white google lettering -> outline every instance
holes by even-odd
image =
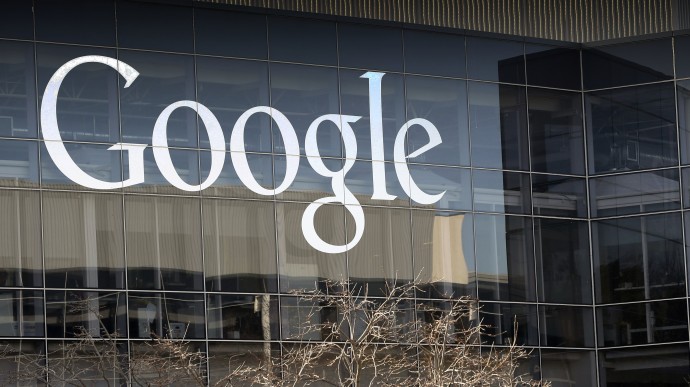
[[[306,240],[314,248],[322,252],[333,254],[347,251],[356,245],[363,236],[365,224],[364,212],[357,198],[345,185],[345,177],[354,165],[357,154],[357,142],[352,125],[362,117],[337,114],[327,114],[315,119],[308,128],[305,139],[305,151],[308,162],[316,173],[331,180],[331,185],[334,196],[321,198],[311,203],[303,215],[301,225]],[[206,106],[194,101],[178,101],[166,107],[156,120],[152,134],[152,142],[154,158],[163,176],[174,186],[185,191],[200,191],[211,186],[220,175],[224,166],[226,147],[221,125],[215,116]],[[257,106],[246,111],[239,117],[233,128],[229,144],[232,162],[241,181],[249,189],[257,194],[269,196],[278,194],[288,189],[297,175],[300,161],[299,141],[294,128],[286,116],[277,110],[266,106]],[[58,69],[48,82],[41,105],[41,128],[48,153],[59,170],[68,178],[78,184],[92,189],[107,190],[135,185],[145,182],[143,156],[147,144],[116,143],[107,150],[128,151],[129,178],[120,182],[110,182],[97,179],[84,172],[70,156],[62,141],[57,120],[57,99],[60,86],[69,72],[79,65],[87,63],[101,63],[114,69],[126,79],[125,88],[129,87],[140,73],[124,62],[109,57],[93,55],[76,58],[66,63]],[[187,184],[175,170],[168,148],[167,125],[171,114],[178,108],[190,108],[198,114],[207,131],[211,146],[211,166],[209,174],[203,182],[197,185]],[[286,172],[280,185],[272,189],[265,188],[258,183],[251,172],[245,152],[244,139],[246,123],[253,114],[267,114],[276,124],[285,146]],[[431,195],[423,191],[412,179],[406,160],[420,155],[442,143],[438,129],[428,120],[416,118],[405,123],[396,136],[394,147],[394,158],[396,175],[407,195],[413,200],[422,204],[432,204],[440,200],[446,192]],[[370,109],[373,200],[392,200],[397,197],[388,193],[386,187],[384,156],[381,84],[384,73],[368,72],[360,77],[369,79],[369,105]],[[323,205],[333,203],[343,204],[355,221],[355,235],[344,245],[333,245],[321,239],[316,232],[314,220],[317,210]],[[317,142],[317,130],[323,122],[330,122],[339,129],[345,146],[345,159],[342,169],[334,171],[326,167],[321,157]],[[429,136],[429,143],[408,155],[405,154],[405,138],[409,128],[415,125],[421,126]]]

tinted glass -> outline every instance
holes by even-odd
[[[485,83],[469,82],[468,88],[470,128],[472,148],[472,166],[519,170],[529,170],[529,141],[527,127],[527,114],[525,89],[521,87]]]
[[[541,320],[540,329],[543,334],[539,345],[551,347],[594,347],[594,330],[593,311],[591,307],[551,306],[540,305],[539,312]]]
[[[120,0],[117,4],[117,27],[118,43],[120,47],[179,52],[193,52],[194,45],[193,22],[193,9],[189,7],[134,2],[132,1]]]
[[[672,83],[658,84],[595,92],[585,94],[586,115],[588,116],[587,125],[588,150],[590,171],[596,173],[611,171],[641,169],[677,165],[678,161],[677,148],[674,92]]]
[[[59,288],[107,288],[111,289],[124,288],[124,246],[122,200],[120,195],[85,194],[73,193],[43,192],[42,207],[43,235],[47,286]]]
[[[394,163],[385,162],[383,168],[385,175],[385,182],[381,181],[374,181],[373,166],[372,162],[357,160],[352,168],[345,176],[345,187],[353,193],[360,204],[366,204],[382,206],[408,207],[410,203],[409,197],[403,189],[403,186],[409,187],[409,181],[400,182],[395,171]],[[382,185],[385,183],[386,192],[397,197],[392,200],[379,200],[371,199],[374,191],[374,184]],[[358,204],[356,203],[351,203],[346,199],[347,204]],[[409,168],[415,168],[411,164]]]
[[[35,138],[37,134],[36,95],[35,84],[34,50],[33,44],[29,43],[2,41],[0,45],[0,84],[7,85],[0,92],[0,137],[26,137]]]
[[[557,216],[585,218],[588,211],[587,202],[586,179],[580,178],[552,175],[532,174],[532,198],[533,210],[535,215]]]
[[[124,293],[115,292],[105,293],[105,292],[69,290],[70,291],[46,291],[46,306],[47,336],[55,338],[71,338],[86,334],[92,335],[95,339],[104,338],[108,335],[127,335],[126,312],[126,302]]]
[[[412,229],[414,264],[414,273],[422,282],[430,284],[423,288],[424,292],[418,292],[416,296],[434,298],[455,297],[466,295],[476,297],[476,273],[475,266],[473,218],[472,214],[452,212],[420,211],[412,211]]]
[[[464,36],[423,31],[409,30],[404,30],[405,72],[410,73],[436,75],[454,77],[465,77],[465,40]]]
[[[600,351],[599,358],[599,365],[600,385],[609,387],[629,385],[646,386],[657,386],[661,385],[680,386],[687,384],[687,371],[690,366],[690,355],[687,344],[656,346],[646,348],[642,347],[614,350]],[[643,365],[636,367],[628,367],[631,362]]]
[[[208,188],[201,191],[203,196],[213,196],[239,198],[266,199],[270,197],[257,194],[245,186],[238,176],[235,168],[231,161],[231,153],[226,153],[224,166],[217,180]],[[273,177],[273,155],[267,154],[260,154],[246,153],[245,156],[253,177],[258,184],[269,190],[274,188]],[[200,151],[200,166],[201,176],[205,179],[210,175],[211,161],[213,151]],[[284,169],[279,177],[281,180],[284,175]],[[300,170],[308,167],[303,165]]]
[[[42,248],[39,192],[16,191],[3,189],[0,193],[0,211],[3,215],[0,219],[0,246],[4,246],[0,252],[0,287],[32,287],[41,286],[43,282],[43,276],[41,272],[43,265],[41,255]]]
[[[128,287],[136,289],[203,290],[201,248],[201,234],[200,204],[198,199],[187,198],[136,196],[125,196],[125,223],[127,246]]]
[[[315,20],[303,18],[295,18],[268,16],[268,23],[270,60],[327,65],[337,65],[336,25],[334,22]]]
[[[0,140],[0,185],[8,187],[37,187],[39,182],[38,142],[33,141]]]
[[[589,228],[586,221],[578,221],[536,218],[535,223],[535,233],[536,253],[539,287],[539,299],[544,302],[563,303],[592,304],[592,289],[589,250]]]
[[[203,200],[204,259],[207,291],[257,292],[277,292],[274,206],[272,202],[225,200]]]
[[[484,342],[488,344],[503,345],[507,345],[514,340],[521,345],[537,345],[539,340],[538,334],[537,310],[536,305],[483,303],[481,303],[480,317],[489,328],[485,331]]]
[[[139,77],[127,88],[120,89],[120,105],[122,121],[122,139],[126,142],[145,144],[152,144],[152,134],[155,123],[164,108],[175,102],[185,100],[196,101],[194,70],[194,61],[192,56],[121,50],[118,54],[120,60],[128,64],[140,72]],[[172,112],[167,123],[167,140],[168,146],[177,146],[194,147],[198,144],[197,116],[193,110],[184,106]]]
[[[20,0],[9,0],[0,2],[0,14],[2,17],[0,24],[0,36],[7,38],[24,39],[32,39],[34,36],[33,9],[33,5],[32,1]]]
[[[523,173],[480,170],[473,170],[473,186],[474,210],[485,212],[499,212],[523,214],[531,214],[530,188],[531,186],[529,173]]]
[[[207,297],[208,327],[208,335],[210,339],[271,340],[279,339],[279,330],[278,299],[267,295],[232,295],[210,294]]]
[[[438,130],[443,143],[416,157],[408,159],[412,162],[468,166],[470,161],[469,150],[469,136],[467,128],[467,109],[466,82],[445,79],[407,76],[405,80],[406,89],[407,115],[408,120],[420,118],[430,121]],[[409,127],[408,140],[409,154],[429,143],[429,135],[420,125],[413,125]]]
[[[301,157],[300,162],[301,166],[298,170],[293,182],[287,190],[275,196],[282,200],[314,201],[323,197],[333,195],[333,178],[325,177],[317,173],[310,165],[307,157]],[[274,173],[277,180],[282,180],[286,173],[286,157],[276,156],[274,159]],[[323,158],[322,162],[330,171],[342,171],[343,167],[343,163],[341,159],[327,159]],[[338,172],[335,181],[342,178],[342,172]]]
[[[597,308],[598,338],[599,346],[614,346],[683,341],[688,341],[687,304],[683,299],[679,301],[669,301],[611,306]]]
[[[383,27],[368,25],[341,23],[338,27],[339,64],[344,67],[351,67],[402,72],[403,66],[402,30],[395,28]]]
[[[7,337],[44,337],[44,322],[45,318],[43,305],[44,299],[42,291],[10,290],[0,290],[0,310],[2,310],[2,319],[0,322],[0,336]]]
[[[674,38],[675,44],[674,52],[675,54],[675,69],[677,78],[683,78],[690,77],[690,35],[684,35],[682,36],[677,36]]]
[[[431,205],[420,204],[412,200],[413,206],[418,207],[422,207],[433,208],[441,210],[472,210],[470,169],[416,165],[409,165],[410,177],[410,184],[414,184],[425,193],[429,195],[443,195],[438,201]]]
[[[582,98],[580,93],[572,93],[532,88],[528,88],[529,114],[529,127],[531,143],[531,155],[532,171],[540,172],[574,174],[583,175],[585,171],[583,116],[582,111]]]
[[[70,1],[50,0],[35,0],[36,40],[107,46],[115,46],[116,39],[115,16],[115,5],[114,0],[89,1],[85,0]]]
[[[580,73],[580,51],[576,49],[552,46],[527,44],[525,48],[526,53],[527,81],[529,85],[577,90],[581,90]]]
[[[483,300],[526,301],[535,299],[534,267],[532,229],[532,223],[529,218],[494,215],[476,214],[474,218],[475,224],[475,238],[477,261],[477,274],[479,290],[479,298]]]
[[[242,113],[256,106],[268,106],[270,100],[269,95],[268,64],[263,62],[215,58],[203,57],[196,57],[197,90],[198,101],[211,110],[223,129],[225,144],[229,143],[234,125]],[[272,148],[271,137],[271,119],[268,114],[259,113],[251,116],[244,127],[244,145],[246,151],[263,152],[270,152]],[[203,122],[200,126],[200,147],[205,148],[210,148],[209,138]]]
[[[118,73],[111,68],[100,63],[86,63],[80,65],[69,72],[63,81],[58,95],[56,113],[62,139],[66,141],[90,141],[108,143],[114,143],[119,141],[119,124],[117,106],[118,88]],[[37,48],[38,88],[41,99],[50,79],[61,66],[72,59],[86,55],[100,55],[112,58],[118,57],[115,50],[44,44],[38,44]]]
[[[205,337],[205,306],[203,294],[183,293],[149,293],[129,292],[128,297],[129,323],[130,338],[150,339],[156,337],[161,337],[175,339],[199,339]]]
[[[153,154],[153,148],[149,147],[144,150],[144,172],[145,182],[125,188],[125,192],[170,194],[198,196],[198,191],[188,191],[180,189],[170,184],[166,177],[163,176]],[[174,171],[183,182],[189,185],[199,185],[199,151],[187,149],[156,148],[169,153]],[[124,169],[126,177],[130,172],[129,157],[124,159]]]
[[[620,302],[650,299],[678,297],[683,296],[685,288],[681,215],[676,213],[626,218],[592,222],[593,252],[596,297],[599,302]]]
[[[638,173],[631,173],[590,179],[590,190],[591,216],[596,217],[613,216],[676,209],[680,208],[679,177],[678,169]]]
[[[228,12],[217,9],[194,8],[194,17],[195,47],[197,53],[202,54],[248,58],[267,59],[267,39],[266,16],[246,13]]]
[[[304,66],[285,64],[272,64],[270,68],[271,84],[271,106],[281,112],[287,117],[294,128],[301,148],[301,153],[305,155],[304,146],[304,140],[307,130],[315,119],[325,114],[335,114],[339,113],[338,73],[336,69],[322,67]],[[321,156],[341,156],[342,142],[340,132],[334,123],[326,121],[320,125],[317,132],[317,141]],[[278,153],[284,153],[285,149],[280,131],[274,130],[274,151]]]
[[[597,385],[596,359],[594,351],[576,350],[541,350],[542,377],[546,380],[552,381],[554,386],[592,386]]]
[[[121,151],[115,150],[109,151],[110,145],[75,143],[64,143],[65,148],[78,167],[90,176],[99,180],[110,183],[117,183],[122,181],[121,164]],[[63,174],[57,167],[54,161],[48,152],[45,143],[41,142],[41,183],[44,188],[61,189],[90,190],[91,189],[78,184]],[[113,190],[119,190],[119,188],[114,188]],[[114,184],[118,187],[120,184]]]
[[[686,80],[682,81],[677,81],[677,103],[678,123],[681,159],[681,164],[690,164],[690,80]]]
[[[467,56],[468,78],[473,79],[486,80],[510,83],[525,83],[525,67],[523,42],[467,37]]]
[[[673,79],[673,51],[671,38],[664,39],[652,40],[607,46],[594,47],[583,50],[582,56],[583,66],[583,80],[585,89],[594,89],[628,85]]]

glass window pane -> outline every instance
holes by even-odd
[[[17,0],[10,1],[4,1],[0,2],[0,15],[2,15],[2,19],[0,19],[0,36],[4,38],[25,39],[34,39],[33,5],[33,1]]]
[[[433,208],[440,210],[472,210],[470,169],[443,167],[420,165],[409,165],[410,178],[420,190],[429,195],[436,195],[443,194],[440,200],[435,203],[430,205],[420,204],[412,200],[412,204],[416,207]]]
[[[338,26],[339,66],[403,72],[403,64],[402,31],[397,28],[358,24],[340,23]]]
[[[681,215],[679,212],[657,215],[616,219],[592,222],[593,252],[596,296],[598,302],[622,302],[649,299],[684,297],[685,283]]]
[[[538,215],[571,217],[586,218],[588,210],[587,203],[586,181],[584,178],[580,178],[552,175],[532,174],[532,200],[534,214]]]
[[[465,77],[465,40],[464,36],[417,30],[403,30],[404,38],[405,72],[410,73],[445,76],[452,77]]]
[[[466,82],[446,79],[411,76],[407,76],[405,80],[406,85],[407,119],[423,118],[431,122],[439,131],[442,140],[441,144],[422,154],[409,160],[413,162],[468,166],[470,161],[469,152],[469,136],[467,126],[467,109]],[[409,154],[428,144],[430,135],[419,126],[414,125],[409,128],[408,137]]]
[[[525,84],[525,68],[524,49],[523,42],[469,37],[467,39],[467,56],[468,78],[473,79],[495,81],[509,83]]]
[[[193,8],[188,6],[177,6],[136,2],[132,1],[120,0],[117,4],[117,25],[118,45],[121,47],[179,52],[193,52],[194,44]]]
[[[206,282],[206,291],[257,292],[277,292],[277,281],[274,207],[273,202],[225,200],[203,200],[204,255]]]
[[[109,143],[119,142],[119,125],[117,101],[119,87],[118,82],[118,73],[111,68],[100,63],[85,63],[71,70],[62,83],[58,97],[56,111],[61,138],[65,141],[87,141]],[[38,74],[38,89],[42,98],[49,80],[59,68],[67,62],[75,58],[87,55],[100,55],[112,58],[117,58],[116,50],[107,49],[87,48],[73,46],[38,44],[36,49]],[[151,127],[148,134],[150,139]]]
[[[304,140],[308,128],[315,119],[325,114],[335,114],[339,113],[338,72],[333,68],[285,64],[272,64],[270,68],[271,84],[271,106],[285,115],[295,129],[302,153],[304,154]],[[327,156],[340,157],[342,144],[340,132],[334,124],[326,122],[319,126],[317,133],[317,141],[321,156]],[[282,137],[277,129],[274,134],[274,151],[278,153],[285,153]],[[364,85],[366,86],[366,80],[362,80]]]
[[[539,310],[541,322],[540,327],[542,335],[540,345],[551,347],[594,347],[594,330],[593,311],[591,307],[556,306],[544,305],[540,305]]]
[[[530,149],[531,153],[532,171],[539,172],[573,174],[583,175],[585,171],[584,154],[584,137],[582,103],[581,93],[573,93],[532,88],[528,88],[529,114],[529,127],[531,143]]]
[[[197,53],[211,55],[261,59],[267,59],[267,40],[266,19],[264,15],[234,12],[229,12],[219,9],[206,9],[198,7],[194,9],[195,48]]]
[[[277,297],[270,297],[266,295],[233,295],[207,294],[208,333],[210,339],[266,340],[265,341],[275,340],[279,338],[279,325],[278,302]]]
[[[531,186],[529,173],[523,173],[496,171],[480,170],[473,170],[473,177],[474,210],[485,212],[499,212],[523,214],[531,214],[530,188]]]
[[[259,369],[267,361],[271,358],[277,359],[281,356],[279,344],[243,342],[214,342],[212,341],[208,343],[209,360],[208,361],[209,374],[208,379],[210,385],[218,386],[228,381],[227,376],[235,370],[244,368]]]
[[[591,216],[596,217],[612,216],[677,209],[680,208],[679,177],[678,169],[636,173],[632,173],[594,178],[590,179],[590,190]]]
[[[125,196],[125,223],[127,246],[128,280],[128,288],[144,289],[187,290],[203,290],[200,206],[199,200],[190,198],[136,196]]]
[[[600,385],[606,387],[633,385],[644,387],[648,387],[664,385],[669,386],[683,386],[687,384],[688,367],[690,369],[690,355],[687,344],[656,346],[614,350],[600,351],[599,356],[599,371]]]
[[[38,187],[39,181],[38,143],[34,141],[26,141],[0,140],[0,185],[8,187]]]
[[[683,341],[688,341],[687,304],[685,300],[674,300],[649,303],[630,304],[602,307],[597,308],[598,338],[599,346],[618,346]]]
[[[675,44],[674,55],[675,53],[675,62],[676,78],[683,78],[690,77],[690,35],[683,35],[681,36],[677,36],[674,38]]]
[[[0,290],[0,310],[2,314],[2,318],[0,321],[0,336],[5,337],[44,337],[44,299],[42,291],[17,290]]]
[[[312,247],[306,240],[302,232],[301,223],[307,204],[297,203],[283,203],[277,202],[276,207],[277,241],[279,259],[280,285],[283,292],[300,289],[311,289],[324,286],[323,281],[328,279],[333,280],[340,280],[347,277],[347,263],[345,254],[330,254],[322,253]],[[322,205],[315,214],[314,223],[318,235],[324,242],[335,245],[342,245],[346,244],[344,207],[337,205]]]
[[[36,287],[43,285],[42,262],[40,204],[39,192],[25,191],[1,190],[0,195],[0,222],[0,267],[0,287]]]
[[[201,192],[203,196],[210,196],[240,198],[263,199],[270,199],[270,197],[258,194],[247,188],[237,175],[236,170],[231,161],[231,153],[226,153],[224,166],[218,178],[210,187],[205,189]],[[274,188],[273,177],[273,155],[267,154],[260,154],[246,153],[245,156],[253,177],[261,186],[269,190]],[[200,166],[202,179],[206,179],[210,174],[212,151],[200,151]],[[309,167],[303,164],[298,171]],[[282,174],[279,178],[284,177],[284,166]]]
[[[414,273],[422,283],[429,283],[416,295],[421,298],[440,298],[466,296],[476,297],[476,272],[475,268],[473,218],[472,214],[452,212],[428,211],[412,211],[412,230],[414,261]]]
[[[480,299],[486,300],[524,301],[535,300],[534,260],[532,232],[532,223],[529,218],[523,217],[479,214],[474,214],[475,238],[477,261],[477,274]]]
[[[107,46],[115,46],[116,39],[115,18],[115,4],[113,0],[97,1],[80,0],[67,2],[59,0],[36,0],[35,4],[36,40]]]
[[[581,90],[580,73],[580,50],[572,48],[542,45],[532,44],[526,44],[525,48],[526,54],[527,80],[527,84],[531,85],[576,90]]]
[[[185,293],[150,293],[128,292],[129,325],[130,338],[143,338],[148,339],[156,337],[179,339],[203,339],[205,335],[205,304],[203,294]]]
[[[552,387],[587,386],[593,386],[597,385],[596,360],[594,351],[576,350],[546,350],[542,349],[541,353],[542,375],[544,380],[552,381]]]
[[[155,160],[152,147],[149,147],[144,150],[144,172],[145,182],[124,188],[126,192],[170,194],[198,196],[198,191],[188,191],[182,190],[174,186],[163,176],[159,167]],[[199,185],[199,151],[187,149],[159,148],[164,150],[169,153],[175,173],[179,176],[182,181],[190,185]],[[130,173],[129,159],[125,156],[124,163],[125,179]]]
[[[589,162],[590,171],[594,173],[622,170],[633,170],[678,165],[675,119],[675,99],[673,83],[657,84],[586,93],[585,97]]]
[[[345,187],[353,193],[360,204],[382,206],[409,207],[410,201],[409,197],[403,189],[403,185],[409,186],[409,182],[405,181],[401,183],[396,174],[394,163],[384,162],[385,180],[386,193],[397,197],[392,200],[377,200],[371,199],[374,191],[374,179],[372,162],[357,160],[345,177]],[[358,204],[356,203],[350,203],[346,198],[347,204]],[[379,185],[383,182],[377,182]]]
[[[683,81],[677,81],[677,102],[678,124],[680,148],[681,160],[681,164],[690,164],[690,80],[685,80]]]
[[[412,270],[411,220],[409,210],[371,207],[364,207],[363,210],[366,221],[366,230],[358,244],[348,251],[349,278],[354,285],[368,285],[368,295],[373,296],[386,296],[386,285],[411,281],[414,277]],[[352,238],[355,232],[354,226],[348,223],[348,238]]]
[[[37,138],[37,125],[34,53],[34,46],[30,43],[4,41],[0,43],[0,84],[5,85],[0,91],[0,137],[20,137]]]
[[[529,142],[527,126],[527,114],[525,88],[513,86],[473,82],[468,83],[470,129],[472,148],[472,166],[519,170],[529,170]]]
[[[107,182],[116,183],[122,181],[121,166],[121,156],[122,152],[118,150],[108,150],[112,145],[91,144],[77,143],[64,143],[68,153],[80,169],[89,175],[99,180]],[[79,185],[63,174],[58,168],[45,147],[45,142],[41,142],[41,184],[43,188],[56,189],[91,190],[92,189]]]
[[[140,75],[129,87],[120,89],[120,105],[122,120],[122,140],[131,143],[152,144],[152,134],[155,123],[162,110],[172,103],[183,100],[196,101],[194,70],[194,61],[192,56],[175,55],[137,51],[119,50],[119,59],[139,71]],[[198,142],[197,123],[197,115],[191,108],[179,108],[170,115],[167,125],[167,136],[168,146],[196,147]]]
[[[46,286],[61,288],[124,288],[124,245],[122,207],[122,199],[121,195],[43,192],[43,232],[46,273]]]
[[[274,61],[280,61],[328,65],[337,65],[337,46],[336,26],[335,22],[302,18],[268,16],[269,49],[270,59]]]
[[[583,71],[584,89],[595,89],[661,81],[673,78],[673,51],[671,38],[651,40],[605,46],[592,47],[582,51]]]
[[[240,115],[249,109],[258,106],[269,106],[268,64],[263,62],[203,57],[196,57],[196,64],[198,101],[211,110],[223,129],[226,147],[230,140],[233,127]],[[251,152],[270,152],[272,148],[271,139],[271,118],[265,114],[255,114],[247,120],[244,133],[244,142],[245,150]],[[199,136],[201,148],[210,148],[207,131],[201,122]],[[303,141],[303,137],[298,140]]]
[[[535,223],[536,254],[539,285],[539,298],[541,302],[591,304],[592,300],[592,291],[589,250],[589,230],[587,222],[566,220],[536,218]]]
[[[292,184],[283,192],[276,195],[277,199],[282,200],[313,201],[328,196],[333,196],[332,180],[337,180],[342,178],[342,172],[337,173],[337,177],[333,178],[325,177],[317,173],[310,165],[307,157],[300,157],[300,166]],[[286,157],[275,154],[274,161],[274,170],[275,178],[280,184],[286,174]],[[326,168],[332,171],[343,171],[343,159],[334,159],[322,158],[322,161]]]
[[[538,345],[539,340],[538,335],[537,309],[536,305],[512,304],[481,303],[480,316],[484,324],[489,327],[486,329],[483,343],[490,345],[508,345],[514,340],[520,345]]]
[[[127,338],[126,309],[125,293],[113,292],[108,293],[104,292],[71,290],[67,291],[47,291],[46,293],[46,312],[47,336],[53,338],[73,338],[85,333],[89,334],[96,338],[107,338],[107,335],[120,335]]]
[[[339,71],[340,81],[341,108],[342,114],[361,116],[359,120],[351,125],[357,137],[357,158],[371,160],[372,156],[371,133],[371,117],[369,105],[370,100],[369,89],[369,80],[361,77],[365,72],[358,70],[349,70],[343,69]],[[381,80],[381,91],[382,111],[381,117],[375,117],[376,122],[382,122],[384,159],[388,161],[393,161],[394,142],[398,132],[406,121],[405,100],[405,89],[403,76],[398,74],[386,74]],[[434,153],[433,149],[428,153]]]

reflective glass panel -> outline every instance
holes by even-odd
[[[232,163],[230,153],[226,153],[224,166],[219,176],[210,187],[205,189],[201,192],[203,196],[211,196],[241,198],[264,199],[270,199],[271,197],[258,194],[246,187],[237,174],[235,167]],[[274,188],[273,177],[273,155],[267,154],[260,154],[246,153],[245,156],[250,170],[255,181],[264,188],[270,190]],[[207,179],[210,175],[212,151],[200,151],[200,160],[201,176],[202,180]],[[300,169],[309,168],[303,164]],[[284,175],[284,166],[283,168],[283,174],[279,176],[280,180]]]
[[[543,305],[539,305],[539,312],[541,321],[540,325],[541,337],[540,345],[551,347],[594,347],[594,330],[593,311],[591,307],[556,306]]]
[[[394,163],[385,162],[383,167],[385,174],[385,181],[375,181],[373,173],[373,163],[368,161],[357,160],[345,177],[345,187],[353,193],[360,204],[365,204],[381,206],[385,206],[408,207],[410,203],[409,196],[404,192],[403,185],[409,188],[409,181],[400,182],[396,173]],[[392,200],[377,200],[371,199],[374,191],[374,183],[383,185],[385,183],[386,192],[397,197]],[[356,203],[351,203],[346,198],[347,204],[358,204]]]
[[[465,77],[465,38],[459,35],[447,34],[416,30],[403,30],[404,38],[405,72],[419,74],[435,75],[453,77]]]
[[[589,230],[587,222],[555,219],[535,218],[535,229],[536,253],[539,288],[539,298],[541,302],[591,304],[592,300],[592,291],[589,250]]]
[[[237,369],[253,367],[257,369],[262,366],[262,362],[269,356],[278,359],[281,355],[279,344],[243,342],[216,342],[210,341],[208,344],[208,351],[209,355],[208,364],[209,374],[208,379],[210,385],[219,385],[228,381],[227,376]]]
[[[673,83],[657,84],[586,93],[585,100],[587,123],[588,152],[590,172],[597,173],[621,170],[632,170],[677,165],[678,161],[675,119],[675,100]]]
[[[525,301],[530,300],[535,300],[534,255],[532,233],[532,222],[529,218],[523,217],[478,214],[474,214],[477,275],[479,290],[479,298],[483,300]]]
[[[683,296],[685,291],[681,213],[676,213],[616,219],[592,222],[593,252],[596,296],[598,302],[620,302],[650,299],[677,297]]]
[[[162,173],[153,153],[153,148],[149,147],[144,150],[144,172],[145,182],[124,188],[126,192],[171,194],[198,196],[198,191],[190,190],[183,190],[172,185]],[[164,148],[157,148],[157,150],[162,150],[168,153],[172,163],[174,173],[186,184],[196,186],[200,184],[199,177],[199,150]],[[125,155],[124,162],[125,179],[130,172],[129,159]]]
[[[200,339],[205,337],[205,306],[203,294],[185,293],[150,293],[128,292],[129,328],[130,338],[143,338],[147,339],[158,337],[177,339]]]
[[[399,72],[403,71],[403,58],[402,31],[397,28],[384,27],[360,24],[339,23],[338,28],[339,60],[339,66],[394,71]]]
[[[342,172],[336,172],[336,179],[323,176],[315,171],[308,162],[310,158],[304,157],[300,157],[300,164],[293,182],[285,191],[276,195],[277,199],[282,200],[313,201],[328,196],[333,196],[333,180],[342,182]],[[277,185],[282,182],[286,173],[286,157],[277,155],[274,159],[274,172]],[[328,170],[335,172],[343,170],[343,163],[342,159],[334,159],[322,158],[321,160]],[[318,157],[314,159],[318,162]]]
[[[278,302],[277,297],[270,297],[266,295],[232,295],[211,294],[207,295],[208,326],[208,334],[210,339],[266,340],[267,341],[279,339],[279,325]]]
[[[525,84],[525,69],[524,48],[522,42],[514,41],[467,37],[467,53],[468,79],[486,80],[510,83]]]
[[[586,218],[588,213],[586,182],[585,178],[580,178],[552,175],[536,174],[532,174],[532,201],[534,214],[538,215],[571,217]]]
[[[690,77],[690,35],[682,35],[674,37],[675,47],[674,51],[675,57],[675,64],[676,78],[683,78]]]
[[[472,148],[472,165],[480,167],[522,170],[529,170],[529,141],[527,127],[527,114],[525,88],[513,86],[474,82],[469,82],[468,88],[470,128]]]
[[[43,235],[46,273],[46,286],[60,288],[106,288],[115,289],[124,287],[124,246],[122,204],[122,196],[116,195],[73,193],[44,192],[42,200]]]
[[[644,387],[649,386],[683,386],[687,384],[687,376],[690,365],[690,356],[687,344],[673,345],[643,347],[626,349],[599,351],[599,378],[601,386],[610,387],[632,385]]]
[[[530,189],[531,185],[530,180],[530,175],[526,173],[480,170],[473,170],[473,177],[474,210],[485,212],[499,212],[523,214],[530,214],[531,210]]]
[[[272,202],[227,200],[207,200],[203,201],[204,256],[206,281],[206,291],[258,292],[277,292],[274,206]]]
[[[416,157],[408,159],[412,162],[468,166],[470,161],[469,150],[469,136],[467,128],[467,109],[466,82],[457,80],[411,76],[407,76],[405,80],[406,88],[407,116],[408,120],[420,118],[427,120],[433,124],[439,131],[442,143]],[[407,136],[409,153],[416,151],[429,143],[429,135],[420,125],[411,125]]]
[[[124,0],[118,0],[117,5],[117,25],[118,45],[121,47],[179,52],[193,52],[194,44],[194,24],[192,7],[188,7],[159,4],[144,3]]]
[[[42,265],[42,247],[40,209],[40,201],[39,192],[4,190],[0,192],[0,219],[0,267],[0,287],[13,287],[17,286],[32,287],[41,286],[43,282]]]
[[[186,198],[138,196],[125,196],[125,223],[127,246],[128,288],[141,289],[189,290],[203,290],[202,264],[200,204],[198,199]]]
[[[69,1],[51,0],[37,0],[34,7],[36,26],[36,40],[107,46],[115,46],[116,39],[115,16],[115,0],[90,1],[86,0]]]
[[[681,157],[681,164],[690,164],[690,80],[684,80],[682,81],[677,81],[677,105],[678,121],[679,137]]]
[[[599,346],[615,346],[684,341],[688,340],[687,304],[685,300],[674,300],[649,303],[630,304],[602,307],[597,308],[598,336]]]
[[[42,291],[17,290],[0,290],[0,310],[2,314],[0,321],[0,336],[5,337],[44,337],[44,299]]]
[[[678,169],[636,173],[631,173],[590,179],[590,193],[591,217],[615,216],[620,215],[676,209],[680,208],[679,178]]]
[[[487,326],[483,339],[485,344],[508,345],[514,340],[520,345],[538,345],[539,339],[538,334],[537,309],[536,305],[514,304],[482,303],[480,306],[480,317]]]
[[[335,22],[302,18],[268,16],[268,25],[269,53],[271,61],[279,61],[328,65],[337,65],[337,46],[336,26]]]
[[[37,125],[35,78],[34,53],[33,43],[2,41],[0,45],[0,91],[0,137],[26,137],[35,138],[37,134]]]
[[[593,386],[597,385],[596,360],[594,351],[578,350],[547,350],[543,349],[541,352],[542,373],[543,379],[552,382],[552,387],[589,386]]]
[[[34,35],[33,10],[33,2],[24,0],[9,0],[0,2],[0,14],[2,17],[0,24],[0,35],[4,38],[27,39],[33,39]]]
[[[50,291],[46,292],[46,314],[47,336],[53,338],[70,338],[85,334],[89,334],[95,338],[106,338],[110,335],[116,335],[127,336],[126,313],[126,302],[124,293],[70,290],[66,291]]]
[[[64,143],[66,150],[77,166],[88,175],[103,182],[114,183],[123,182],[122,177],[121,158],[122,152],[118,150],[108,150],[112,145],[106,145],[82,143]],[[57,189],[92,190],[92,189],[78,184],[66,176],[60,171],[52,158],[46,149],[45,142],[41,142],[41,183],[44,188]],[[114,184],[118,188],[112,188],[119,191],[121,184]]]
[[[412,200],[413,206],[417,207],[434,208],[440,210],[472,210],[470,169],[443,167],[420,165],[409,165],[411,185],[413,182],[420,190],[429,195],[443,195],[436,203],[428,205],[418,203]]]
[[[414,262],[414,273],[422,283],[429,283],[416,296],[422,298],[437,298],[466,296],[476,296],[476,271],[475,266],[473,218],[472,214],[452,212],[430,211],[412,211],[412,230]]]
[[[529,114],[529,127],[531,143],[530,151],[531,155],[532,171],[539,172],[573,174],[583,175],[585,171],[583,116],[582,111],[582,94],[533,88],[528,88]]]
[[[644,83],[673,79],[673,51],[671,37],[662,39],[641,41],[614,45],[592,47],[582,51],[583,73],[584,89],[595,89]]]
[[[526,56],[526,60],[527,84],[531,85],[576,90],[581,90],[580,71],[580,50],[572,48],[532,44],[526,44],[525,48]]]
[[[37,187],[39,182],[38,143],[33,141],[0,140],[0,185],[8,187]]]
[[[195,53],[222,56],[263,59],[267,59],[267,36],[266,17],[263,15],[225,11],[220,9],[206,9],[198,7],[194,9]]]

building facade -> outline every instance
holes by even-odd
[[[38,0],[3,2],[0,7],[0,330],[3,346],[40,354],[73,337],[75,328],[95,323],[67,306],[74,300],[94,300],[109,327],[120,332],[129,351],[135,351],[154,334],[182,336],[216,359],[290,339],[300,308],[290,290],[318,287],[325,278],[367,283],[374,294],[387,282],[418,278],[436,283],[417,295],[419,299],[438,301],[463,294],[480,299],[482,319],[495,330],[486,343],[502,346],[513,336],[535,352],[526,372],[560,386],[682,386],[690,377],[687,232],[690,227],[690,129],[690,36],[679,31],[587,44],[389,22],[196,3],[129,1],[67,2]],[[212,380],[226,364],[210,361],[207,372]],[[260,321],[270,313],[270,328]]]

